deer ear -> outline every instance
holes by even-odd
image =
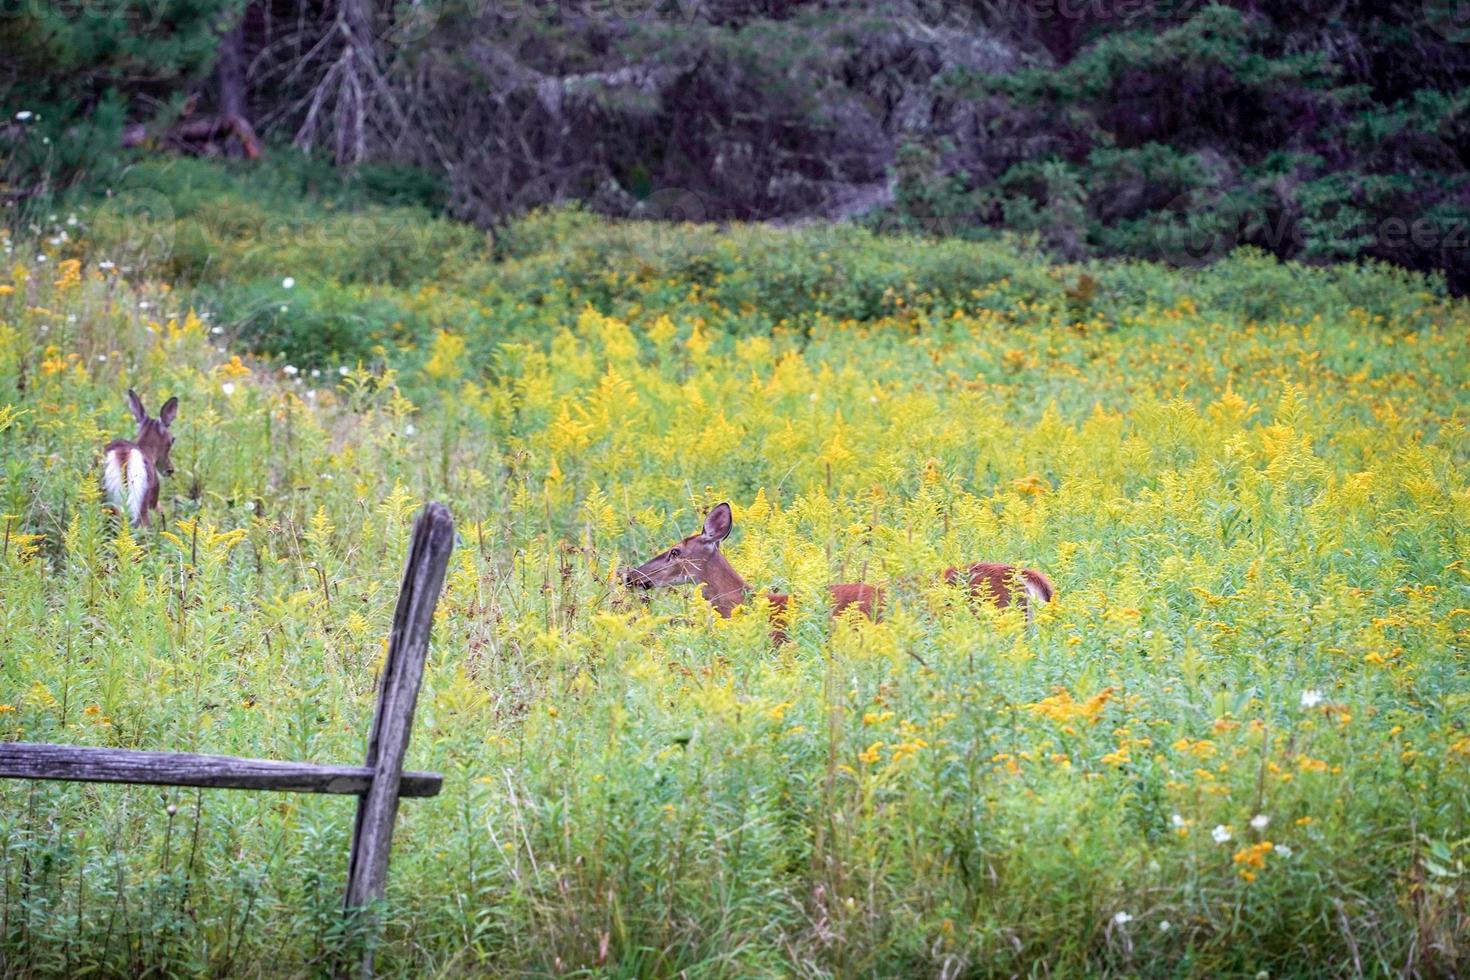
[[[722,502],[712,509],[707,516],[704,524],[703,535],[708,539],[718,542],[728,536],[731,530],[733,521],[731,509],[728,503]]]
[[[173,396],[162,406],[159,418],[164,427],[169,427],[177,416],[179,405],[179,401],[177,396]]]
[[[136,422],[141,425],[147,420],[147,413],[141,400],[134,390],[129,389],[127,393],[128,403],[132,414]]]

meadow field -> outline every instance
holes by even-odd
[[[442,796],[403,804],[378,969],[393,976],[1456,976],[1470,968],[1470,463],[1470,308],[1431,281],[1384,267],[1297,268],[1245,251],[1203,271],[1130,263],[1046,265],[1021,243],[935,243],[844,228],[662,227],[556,212],[526,218],[490,243],[468,230],[385,211],[319,215],[314,234],[264,221],[247,200],[209,197],[209,216],[178,203],[166,249],[121,268],[128,228],[59,220],[34,239],[7,240],[0,275],[0,738],[353,763],[360,760],[412,516],[430,498],[448,503],[458,530],[408,762],[446,775]],[[0,784],[0,974],[318,976],[350,938],[339,915],[352,803],[342,798],[16,782]],[[759,608],[722,621],[693,589],[629,597],[614,573],[689,534],[720,500],[734,507],[727,557],[752,585],[795,593],[791,642],[775,648]],[[107,440],[132,435],[126,389],[182,400],[162,522],[130,532],[101,509],[97,461]],[[937,580],[938,569],[984,559],[1041,568],[1059,590],[1029,628],[1019,610],[974,609]],[[886,618],[828,623],[823,586],[858,579],[891,586]],[[389,248],[348,235],[353,220],[395,230]]]

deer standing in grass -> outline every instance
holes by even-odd
[[[720,503],[708,513],[701,531],[684,539],[636,568],[623,569],[622,577],[627,587],[644,589],[699,583],[704,596],[722,617],[729,618],[735,608],[753,598],[753,591],[720,552],[720,543],[731,533],[733,518],[729,503]],[[997,607],[1004,608],[1017,598],[1025,607],[1028,623],[1034,618],[1034,604],[1049,602],[1055,593],[1051,581],[1039,571],[998,563],[973,563],[963,570],[950,566],[942,575],[949,584],[965,583],[970,596],[991,599]],[[883,593],[880,588],[864,583],[846,583],[829,586],[833,617],[854,606],[870,619],[880,618]],[[767,593],[774,625],[773,636],[777,643],[783,642],[789,593]]]
[[[126,514],[133,526],[147,526],[152,511],[159,509],[160,474],[171,475],[175,472],[169,456],[174,439],[169,429],[177,414],[179,403],[177,397],[172,397],[162,406],[158,418],[150,418],[139,396],[131,388],[127,393],[129,408],[139,427],[134,441],[116,440],[106,445],[103,466],[103,484],[107,495],[119,512]]]

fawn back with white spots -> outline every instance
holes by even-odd
[[[157,418],[150,417],[137,393],[130,389],[127,393],[129,408],[139,427],[135,440],[114,440],[105,447],[103,466],[103,485],[110,502],[136,526],[147,526],[152,511],[159,509],[160,474],[171,475],[175,471],[169,457],[174,438],[169,428],[176,417],[179,405],[177,397],[171,397],[163,406]]]

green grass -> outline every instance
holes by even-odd
[[[426,498],[448,502],[459,530],[408,763],[447,774],[443,796],[403,803],[378,964],[385,974],[654,976],[1107,974],[1161,976],[1452,974],[1465,968],[1470,804],[1466,393],[1470,313],[1430,283],[1380,268],[1287,268],[1248,253],[1188,275],[1142,264],[1048,267],[1017,246],[875,238],[862,231],[608,225],[572,211],[535,216],[491,242],[419,214],[420,256],[376,277],[369,249],[327,218],[320,242],[205,217],[251,207],[227,181],[176,208],[177,240],[207,234],[208,247],[143,257],[133,285],[98,267],[119,236],[27,246],[0,299],[1,562],[0,737],[351,763],[361,756],[411,518]],[[55,784],[0,784],[0,953],[10,974],[322,974],[351,936],[338,914],[352,804],[342,799]],[[736,508],[728,557],[753,584],[796,592],[793,642],[775,650],[758,611],[719,621],[696,593],[661,593],[646,607],[613,586],[615,566],[667,547],[722,499]],[[108,437],[130,434],[122,392],[183,400],[162,527],[128,535],[98,505],[95,460]],[[1018,561],[1047,571],[1060,593],[1029,630],[1017,611],[972,610],[934,583],[933,571],[963,560]],[[822,586],[860,578],[890,585],[894,608],[882,623],[827,623]],[[298,334],[315,345],[229,368],[225,343]],[[279,334],[252,332],[249,303],[269,300]],[[73,252],[86,258],[74,282],[57,265]],[[323,342],[313,316],[347,331]]]

